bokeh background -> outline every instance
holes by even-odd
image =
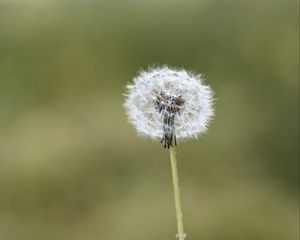
[[[299,139],[298,4],[296,0],[255,0],[251,1],[225,0],[184,0],[62,1],[42,1],[0,0],[0,240],[130,240],[134,239],[151,240],[175,240],[176,228],[169,155],[159,142],[138,137],[134,129],[127,121],[123,107],[125,86],[139,70],[151,65],[166,64],[202,73],[216,93],[216,117],[207,134],[199,139],[179,142],[178,155],[185,226],[189,240],[296,240],[298,236],[298,175]]]

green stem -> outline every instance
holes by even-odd
[[[175,148],[171,147],[170,150],[170,156],[172,173],[173,185],[174,190],[174,194],[176,213],[177,222],[178,234],[179,240],[184,240],[185,237],[183,223],[183,216],[182,212],[180,196],[179,181],[178,174],[176,157],[176,153]]]

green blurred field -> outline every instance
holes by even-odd
[[[216,117],[207,134],[198,140],[180,142],[178,154],[183,200],[185,226],[189,240],[296,240],[298,235],[299,118],[298,5],[296,0],[230,1],[221,0],[113,1],[50,1],[0,0],[0,240],[175,240],[176,227],[171,178],[168,154],[158,142],[138,137],[133,127],[128,124],[123,108],[125,86],[139,70],[153,64],[166,64],[203,73],[216,93]]]

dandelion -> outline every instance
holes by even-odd
[[[170,153],[172,173],[177,220],[179,240],[184,240],[185,236],[183,225],[183,217],[181,207],[175,148],[178,139],[195,138],[206,131],[209,123],[214,115],[213,106],[213,93],[209,86],[204,84],[202,76],[193,74],[182,69],[181,70],[165,67],[159,68],[152,68],[147,71],[140,72],[134,79],[133,84],[128,85],[127,90],[125,106],[129,120],[136,128],[139,134],[144,136],[148,136],[154,139],[160,139],[164,147],[170,149]]]

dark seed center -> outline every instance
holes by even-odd
[[[166,95],[165,93],[161,92],[157,97],[156,102],[156,108],[159,112],[160,113],[164,111],[168,112],[171,116],[171,114],[179,113],[185,101],[184,100],[181,96],[176,97],[178,96]]]
[[[167,95],[163,92],[162,92],[157,96],[156,101],[156,109],[157,109],[159,113],[163,114],[163,136],[161,141],[164,145],[165,149],[167,146],[168,148],[173,147],[173,140],[176,146],[177,143],[176,140],[175,127],[174,122],[176,113],[180,114],[181,109],[185,102],[183,98],[180,96],[176,97],[178,96]]]

